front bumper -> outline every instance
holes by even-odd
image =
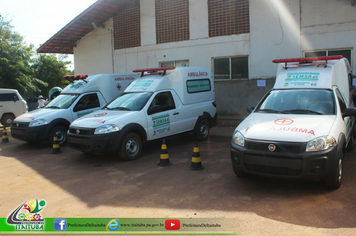
[[[110,133],[102,134],[94,134],[95,129],[84,128],[76,127],[70,127],[68,131],[67,138],[69,146],[74,149],[85,152],[100,153],[114,153],[119,151],[120,146],[122,138],[122,132],[119,131]]]
[[[306,143],[282,142],[272,142],[256,140],[245,140],[245,146],[243,147],[239,146],[232,142],[230,153],[233,167],[240,172],[245,173],[263,176],[290,179],[304,179],[315,180],[327,178],[332,172],[333,165],[337,156],[337,146],[330,148],[332,149],[315,152],[305,152]],[[276,150],[272,152],[267,147],[271,144],[276,144]]]
[[[48,135],[49,131],[49,125],[45,125],[32,127],[28,127],[29,123],[27,122],[14,122],[11,127],[11,134],[13,138],[28,142],[35,141],[43,141],[47,140]]]

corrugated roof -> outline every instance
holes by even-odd
[[[64,27],[58,32],[37,49],[37,53],[48,53],[69,54],[73,54],[73,48],[76,44],[77,41],[90,32],[94,29],[92,22],[94,22],[98,26],[102,25],[104,22],[114,16],[119,10],[125,8],[126,4],[131,4],[136,1],[128,0],[99,0],[96,2],[75,18]]]

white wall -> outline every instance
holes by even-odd
[[[352,49],[351,61],[353,70],[355,75],[356,63],[356,51],[354,50],[356,47],[356,6],[351,6],[351,2],[347,0],[341,0],[337,1],[333,0],[315,0],[311,1],[307,0],[301,0],[301,24],[302,28],[301,33],[302,39],[302,51],[333,49]]]
[[[208,38],[208,17],[207,0],[190,0],[189,4],[190,12],[190,40],[179,42],[160,44],[156,45],[155,16],[154,0],[141,0],[141,47],[116,50],[112,53],[113,43],[112,39],[113,19],[108,20],[104,29],[100,28],[91,32],[78,42],[78,46],[74,48],[75,60],[75,72],[78,74],[131,72],[133,69],[155,67],[159,66],[159,62],[182,60],[189,60],[190,66],[203,66],[211,68],[211,58],[218,57],[245,55],[249,56],[249,67],[250,79],[275,77],[277,65],[272,63],[272,59],[281,58],[301,57],[305,51],[325,49],[353,49],[356,45],[356,7],[352,7],[350,0],[262,0],[250,0],[250,33],[238,35]],[[356,69],[356,51],[352,50],[352,67]]]
[[[300,56],[300,30],[299,1],[293,0],[267,0],[263,1],[259,0],[250,0],[250,67],[250,78],[267,78],[275,76],[277,65],[273,64],[271,60],[279,58],[298,57]]]
[[[74,47],[74,56],[75,74],[90,74],[113,73],[112,48],[112,38],[113,22],[112,18],[105,22],[105,28],[100,27],[84,36],[77,44],[77,47]]]

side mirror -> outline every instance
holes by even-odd
[[[84,110],[85,106],[84,108],[84,104],[77,104],[75,108],[72,110],[75,112],[79,111]]]
[[[246,110],[248,113],[252,113],[255,108],[256,107],[250,106],[248,106]]]
[[[347,109],[342,115],[343,119],[344,118],[348,116],[356,116],[356,108],[354,107],[352,108],[347,108]]]
[[[17,97],[15,96],[13,96],[13,99],[16,104]]]
[[[149,115],[159,112],[163,109],[162,108],[160,105],[155,105],[151,107],[150,107],[147,112],[148,114]]]

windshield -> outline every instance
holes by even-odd
[[[307,114],[330,115],[335,114],[334,102],[333,95],[332,91],[328,90],[274,90],[269,93],[261,104],[256,110],[256,112],[272,113],[295,114]]]
[[[115,110],[140,111],[143,108],[149,99],[151,97],[152,93],[126,93],[118,97],[106,106],[104,109]]]
[[[58,96],[48,104],[45,107],[45,108],[50,109],[66,109],[70,107],[77,98],[80,95],[78,95],[61,94]]]

